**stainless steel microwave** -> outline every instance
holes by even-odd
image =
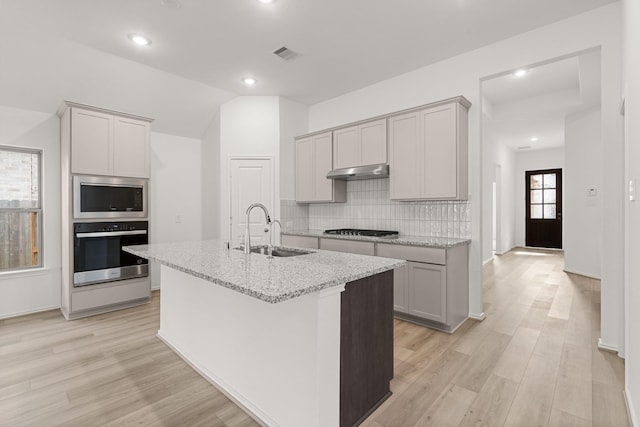
[[[144,179],[95,176],[86,176],[74,175],[73,180],[73,217],[77,219],[90,218],[146,218],[148,214],[147,209],[148,194],[147,189],[148,180]]]

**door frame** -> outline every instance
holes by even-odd
[[[232,187],[232,162],[239,160],[266,160],[270,162],[271,168],[271,174],[270,181],[272,189],[272,197],[271,204],[273,212],[270,212],[272,219],[280,219],[280,203],[276,203],[279,198],[279,190],[276,186],[276,164],[275,157],[270,155],[227,155],[227,169],[226,184],[224,188],[225,193],[221,198],[225,206],[221,206],[222,222],[227,224],[221,231],[221,236],[227,236],[226,241],[232,242],[233,238],[232,229],[233,220]],[[279,232],[276,234],[279,236]]]
[[[549,168],[545,169],[525,170],[525,207],[524,236],[524,242],[526,247],[540,248],[554,250],[564,250],[564,244],[563,210],[564,206],[563,199],[564,184],[564,177],[563,168]],[[529,226],[529,221],[531,221],[531,211],[530,206],[531,200],[530,175],[539,175],[550,174],[552,173],[556,174],[556,219],[553,221],[559,221],[559,247],[545,246],[529,246],[528,232]]]

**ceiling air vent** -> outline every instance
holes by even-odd
[[[295,59],[301,55],[292,50],[284,46],[272,52],[274,53],[274,54],[287,61],[290,61]]]

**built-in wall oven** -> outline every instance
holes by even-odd
[[[73,279],[74,287],[84,286],[107,282],[144,277],[148,276],[148,261],[144,259],[123,251],[122,246],[148,244],[148,221],[122,221],[120,222],[83,222],[74,224],[74,272]]]
[[[73,215],[75,219],[96,218],[114,219],[147,218],[147,179],[74,175],[73,180]]]

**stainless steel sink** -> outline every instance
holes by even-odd
[[[285,248],[274,246],[272,252],[272,257],[290,257],[309,254],[314,252],[289,248]],[[252,246],[250,252],[254,253],[266,255],[268,254],[268,245],[261,245],[259,246]],[[244,250],[240,247],[234,249],[238,250]]]

